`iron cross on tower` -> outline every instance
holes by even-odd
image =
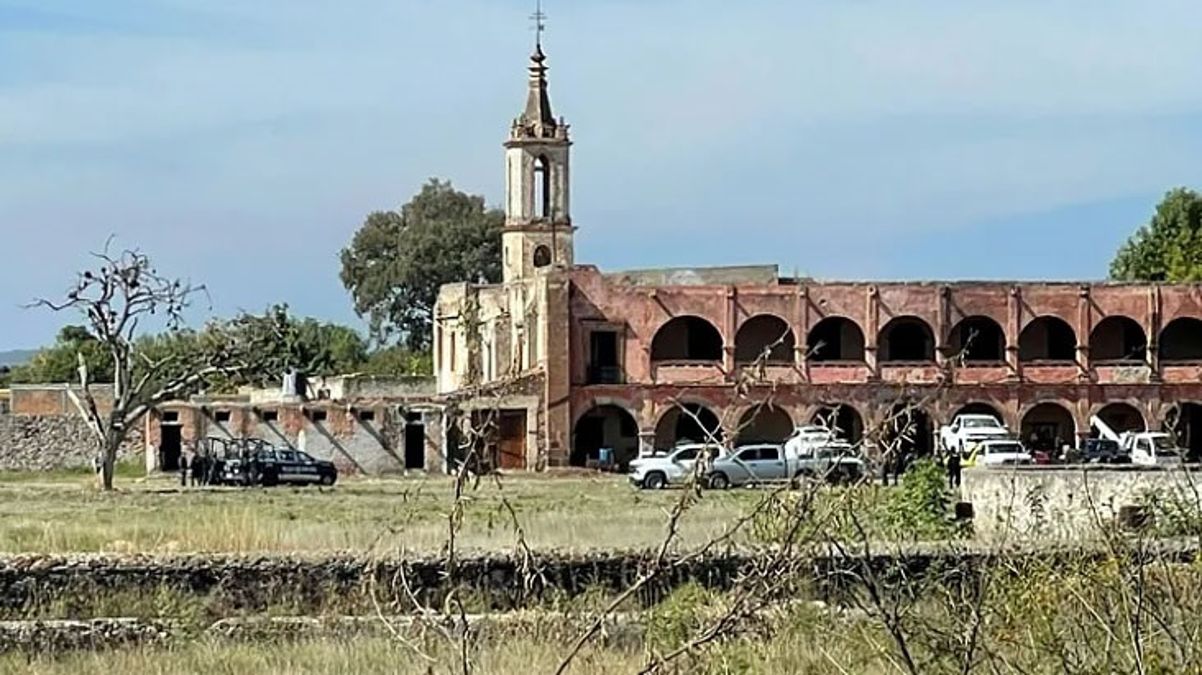
[[[537,0],[536,7],[536,12],[530,17],[534,24],[534,29],[536,33],[536,45],[541,47],[541,37],[546,28],[547,15],[542,9],[541,4],[541,0]]]

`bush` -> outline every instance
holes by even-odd
[[[903,477],[901,486],[890,493],[886,510],[888,524],[895,534],[912,539],[940,539],[955,536],[956,530],[950,518],[951,497],[946,486],[944,471],[938,463],[924,459],[913,464]]]

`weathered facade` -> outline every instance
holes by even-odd
[[[1061,447],[1091,433],[1089,418],[1096,413],[1118,430],[1170,427],[1194,453],[1202,450],[1202,286],[1058,282],[833,282],[780,277],[775,266],[641,271],[609,274],[574,262],[568,192],[569,140],[566,126],[551,115],[541,46],[532,58],[528,105],[513,125],[508,143],[504,281],[493,286],[465,283],[443,287],[436,309],[435,362],[439,391],[502,410],[520,421],[500,433],[514,448],[512,466],[534,467],[587,464],[603,446],[616,449],[620,458],[715,431],[737,440],[774,440],[817,418],[834,423],[857,441],[869,429],[889,434],[883,422],[900,406],[913,409],[914,430],[906,442],[920,452],[931,451],[936,427],[961,412],[991,412],[1037,448]],[[521,406],[510,407],[499,397],[520,382],[529,395]]]

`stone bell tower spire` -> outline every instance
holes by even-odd
[[[563,119],[554,117],[550,100],[545,52],[541,41],[546,18],[540,3],[535,16],[537,38],[534,51],[530,58],[527,99],[523,113],[512,122],[506,147],[506,224],[503,236],[503,275],[506,282],[530,278],[543,269],[567,267],[573,265],[573,228],[570,213],[570,148],[569,127]]]

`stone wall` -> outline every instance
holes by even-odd
[[[988,540],[1009,539],[1044,539],[1074,541],[1096,539],[1103,532],[1119,526],[1119,511],[1124,507],[1147,505],[1151,499],[1183,499],[1198,505],[1198,482],[1202,477],[1189,470],[1171,470],[1137,467],[1083,467],[1052,469],[1033,467],[1002,469],[974,468],[963,473],[961,499],[974,505],[974,529],[978,536]]]
[[[0,414],[0,471],[37,471],[87,467],[91,466],[95,451],[91,441],[90,432],[82,419],[74,415],[28,415]],[[141,448],[141,434],[136,430],[131,430],[130,437],[120,452],[119,460],[136,456]]]

